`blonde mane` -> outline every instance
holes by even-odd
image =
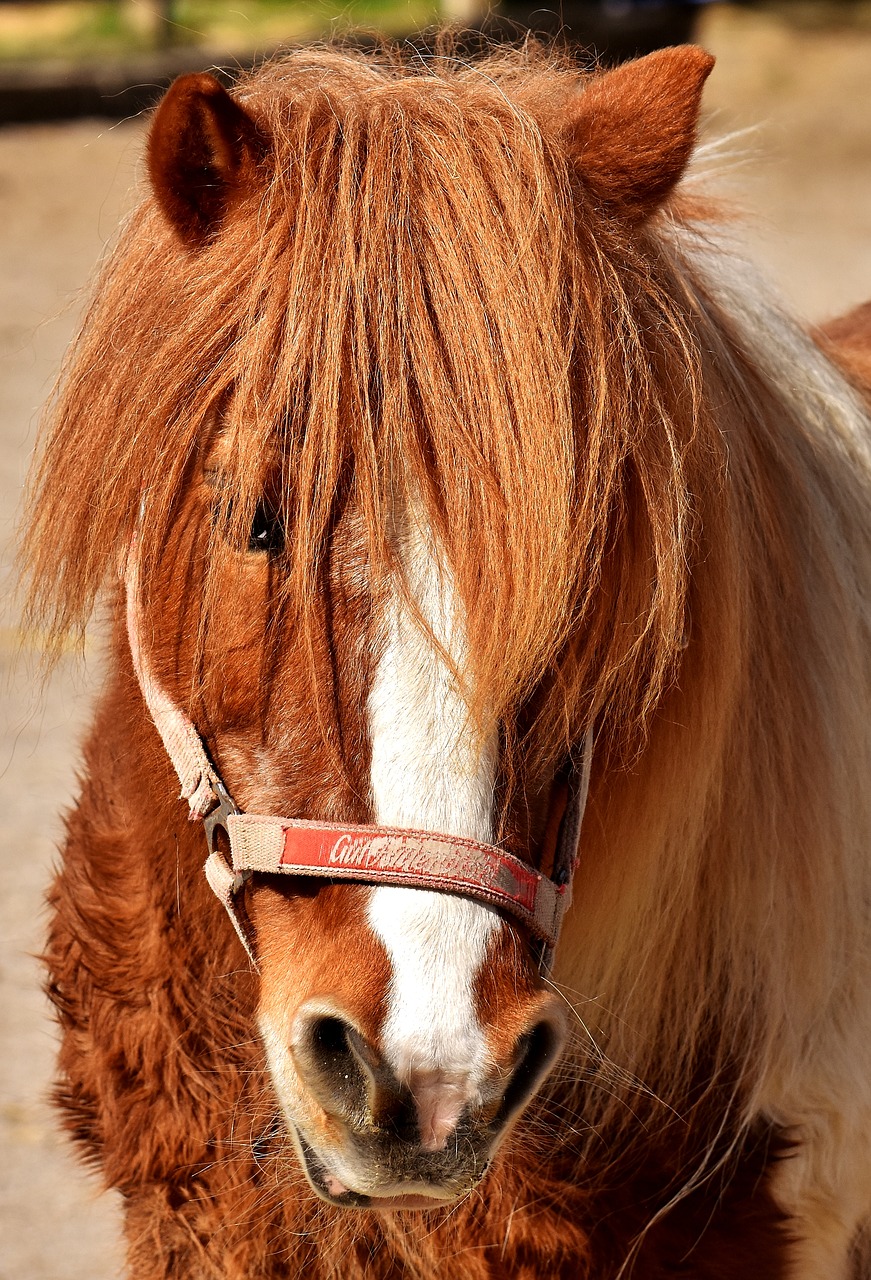
[[[595,1089],[583,1084],[591,1124],[637,1134],[638,1106],[669,1124],[668,1106],[688,1115],[705,1100],[698,1090],[700,1070],[726,1113],[733,1096],[737,1131],[761,1114],[780,1121],[794,1095],[797,1115],[808,1111],[806,1064],[831,1062],[831,1075],[814,1078],[815,1097],[837,1096],[851,1070],[849,1049],[870,975],[865,908],[871,890],[868,702],[871,611],[867,577],[871,556],[869,417],[867,404],[815,342],[789,317],[726,230],[706,218],[682,220],[677,209],[658,229],[659,244],[689,302],[703,394],[700,434],[707,418],[726,449],[711,506],[700,514],[701,540],[695,548],[688,645],[676,684],[660,701],[645,756],[596,794],[585,830],[587,876],[581,873],[558,976],[582,1019],[581,1055],[600,1059]],[[857,1118],[869,1103],[868,1090],[857,1078],[851,1104]]]

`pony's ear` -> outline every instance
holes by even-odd
[[[631,223],[639,223],[663,203],[683,173],[694,144],[703,86],[715,59],[697,46],[686,45],[658,51],[592,78],[565,114],[562,121],[564,133],[587,190],[602,209]]]
[[[188,245],[200,245],[220,223],[233,198],[255,179],[257,166],[269,147],[262,129],[211,74],[186,74],[175,81],[161,101],[153,121],[148,142],[148,169],[154,192],[162,211]]]

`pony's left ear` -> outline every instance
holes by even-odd
[[[210,73],[186,74],[175,81],[161,101],[152,124],[148,142],[148,168],[153,190],[163,213],[188,245],[195,247],[203,243],[220,224],[235,196],[256,179],[257,166],[269,147],[261,127]]]
[[[660,207],[680,178],[693,150],[704,83],[714,64],[714,58],[697,46],[687,45],[662,50],[593,77],[564,114],[561,127],[585,185],[600,208],[632,224],[640,222]]]

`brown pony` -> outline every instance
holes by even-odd
[[[115,587],[108,680],[85,751],[82,789],[50,900],[49,987],[63,1030],[57,1100],[86,1158],[124,1195],[130,1276],[237,1280],[540,1277],[828,1280],[870,1274],[861,1243],[871,1212],[871,501],[871,313],[810,336],[781,312],[735,248],[725,222],[686,180],[709,55],[686,46],[594,76],[535,48],[467,62],[447,56],[300,50],[240,80],[230,95],[206,74],[178,80],[155,115],[148,151],[150,189],[110,257],[64,375],[32,500],[32,614],[56,636],[81,625],[128,561],[128,589]],[[142,695],[190,727],[242,810],[327,823],[432,831],[549,869],[570,763],[593,728],[592,776],[573,897],[552,973],[541,976],[533,937],[517,918],[453,890],[260,873],[233,881],[253,966],[203,876],[203,826],[187,822],[171,763]]]

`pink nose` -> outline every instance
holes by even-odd
[[[433,1152],[444,1149],[450,1136],[456,1128],[461,1115],[469,1101],[469,1080],[466,1074],[434,1070],[414,1073],[408,1083],[416,1109],[422,1150]]]

